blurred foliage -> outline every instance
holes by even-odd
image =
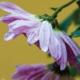
[[[74,77],[76,76],[80,76],[80,72],[74,67],[69,67],[70,75]]]
[[[76,26],[80,24],[80,9],[76,9],[73,13],[72,11],[72,14],[71,14],[64,20],[60,23],[60,26],[63,31],[67,32],[68,28],[73,21]]]
[[[78,28],[71,33],[72,37],[80,37],[80,25]]]

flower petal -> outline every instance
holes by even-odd
[[[53,73],[49,71],[40,79],[43,80],[52,80],[54,79],[50,79],[52,74],[54,74]],[[55,75],[53,75],[53,76],[54,76]]]
[[[37,25],[41,22],[37,21],[32,21],[34,20],[30,21],[21,20],[18,20],[14,21],[8,25],[10,28],[14,29],[18,28],[22,26],[31,27],[37,27]]]
[[[13,39],[13,38],[15,34],[13,32],[9,32],[5,34],[4,39],[5,40],[7,41]]]
[[[62,47],[61,45],[62,49],[62,54],[61,59],[60,70],[64,70],[66,68],[67,60],[67,53],[65,44],[62,42],[61,41]]]
[[[51,25],[46,21],[43,21],[39,32],[39,38],[40,46],[41,50],[45,52],[48,51],[49,42],[50,36],[50,29]]]
[[[75,56],[80,55],[80,49],[76,43],[72,40],[64,33],[65,34],[60,35],[66,43],[70,46],[73,51],[75,55]]]
[[[60,55],[61,53],[60,58],[57,62],[60,66],[60,70],[64,70],[66,66],[67,60],[67,52],[66,47],[64,43],[60,37],[58,37],[59,43],[62,45],[58,46],[62,48],[61,49]],[[59,54],[59,53],[58,52],[58,54]]]
[[[29,20],[29,16],[22,15],[18,14],[9,14],[7,15],[6,15],[0,18],[0,21],[4,22],[8,24],[16,20]]]
[[[0,4],[0,8],[4,10],[12,13],[17,13],[15,12],[20,13],[24,13],[29,14],[22,9],[16,5],[9,2],[1,2]]]
[[[50,40],[49,46],[49,50],[52,56],[53,57],[57,60],[59,60],[61,56],[62,55],[58,53],[61,52],[57,49],[62,46],[59,45],[60,43],[57,38],[58,38],[55,34],[54,30],[51,29]]]
[[[32,44],[39,40],[39,36],[38,38],[39,32],[38,34],[39,30],[39,27],[32,30],[34,30],[32,33],[30,28],[27,32],[30,31],[30,33],[28,35],[28,43],[31,44]]]

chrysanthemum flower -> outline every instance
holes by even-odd
[[[24,65],[15,67],[17,68],[16,74],[15,72],[12,76],[12,79],[23,80],[73,80],[75,79],[71,78],[69,72],[67,68],[63,71],[60,71],[59,66],[55,65],[53,66],[49,65],[51,66],[48,66],[44,64],[37,64],[33,65]]]
[[[4,37],[4,38],[6,41],[12,39],[16,38],[18,35],[23,34],[28,38],[28,43],[31,44],[36,44],[42,51],[46,52],[50,52],[53,58],[55,58],[55,59],[60,66],[60,70],[66,69],[65,68],[68,60],[71,66],[74,66],[78,68],[79,71],[80,69],[80,65],[75,63],[79,60],[75,57],[79,55],[80,55],[80,50],[78,46],[68,37],[66,33],[62,32],[59,30],[57,31],[52,29],[52,25],[46,20],[40,19],[38,18],[34,15],[27,12],[15,5],[11,3],[7,2],[3,2],[1,3],[0,4],[0,8],[11,13],[11,14],[6,15],[0,18],[0,21],[4,22],[8,24],[8,28],[9,30]]]

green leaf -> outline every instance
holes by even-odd
[[[76,24],[74,25],[76,25],[80,24],[80,8],[78,9],[76,9],[73,13],[72,21]]]
[[[76,76],[80,76],[80,72],[74,67],[69,67],[70,75],[74,77]]]
[[[74,77],[78,74],[78,72],[76,68],[74,67],[69,67],[70,75]]]
[[[72,16],[72,14],[61,23],[60,24],[61,29],[66,32],[71,22]]]
[[[78,30],[71,33],[71,34],[75,36],[73,37],[77,36],[75,37],[80,37],[80,30]]]
[[[76,25],[80,24],[80,9],[76,9],[73,13],[72,11],[72,15],[71,13],[65,20],[62,20],[64,21],[60,23],[60,26],[62,30],[66,32],[67,31],[69,26],[70,26],[71,22],[73,21],[75,24]]]

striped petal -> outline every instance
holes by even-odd
[[[36,27],[38,28],[32,28],[28,29],[27,33],[28,39],[28,43],[31,44],[32,44],[38,41],[39,39],[39,31],[40,27]]]

